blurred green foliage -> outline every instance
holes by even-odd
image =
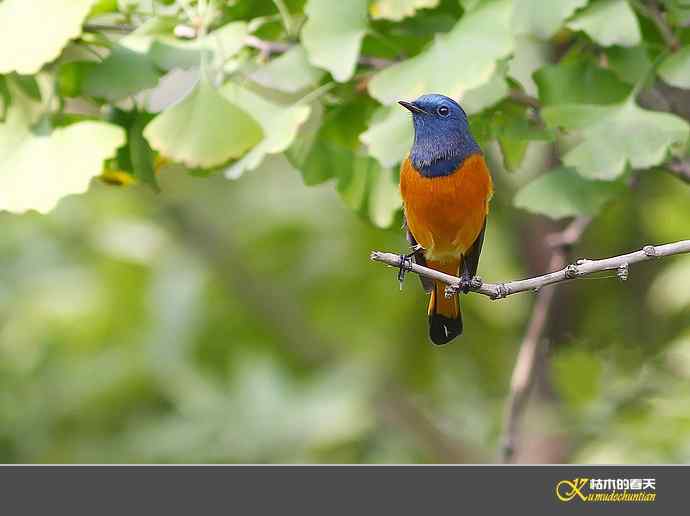
[[[395,273],[367,261],[370,249],[404,250],[396,169],[412,141],[409,117],[394,103],[433,90],[457,97],[470,115],[472,129],[488,155],[497,186],[479,273],[490,281],[514,279],[546,268],[546,235],[562,225],[551,220],[587,215],[597,216],[574,254],[600,258],[659,242],[689,238],[690,189],[663,169],[670,159],[686,158],[690,96],[690,4],[684,0],[370,0],[170,0],[0,1],[0,446],[1,462],[481,462],[495,460],[511,370],[533,300],[529,293],[494,303],[477,295],[463,297],[467,332],[451,346],[434,349],[426,339],[425,297],[413,277],[399,293]],[[690,458],[690,324],[690,264],[680,257],[634,267],[626,285],[609,276],[560,286],[555,313],[545,336],[550,342],[524,422],[518,461],[687,462]],[[42,31],[38,17],[50,17],[54,30]]]

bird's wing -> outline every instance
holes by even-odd
[[[482,228],[474,242],[468,251],[463,257],[462,270],[469,280],[470,279],[477,275],[476,274],[483,243],[486,226],[486,220],[485,218]]]

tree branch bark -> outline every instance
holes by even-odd
[[[538,291],[543,287],[576,279],[598,272],[617,269],[620,279],[627,279],[627,270],[629,265],[656,258],[686,253],[690,253],[690,239],[656,246],[648,245],[638,251],[598,260],[581,259],[576,262],[549,273],[530,278],[499,283],[485,283],[480,280],[471,282],[470,291],[487,296],[493,300],[501,299],[513,294],[529,291]],[[461,291],[461,279],[414,263],[407,258],[402,265],[400,255],[385,252],[373,251],[370,256],[371,260],[381,262],[393,267],[401,268],[428,278],[440,281],[447,285],[446,296],[451,296]]]
[[[503,432],[500,443],[499,460],[503,463],[511,462],[515,454],[520,421],[528,400],[535,379],[538,360],[547,350],[548,342],[543,336],[550,319],[556,292],[554,288],[539,291],[526,332],[521,343],[511,377],[510,392],[505,405],[504,414]],[[591,222],[591,217],[582,216],[575,219],[563,230],[550,236],[547,243],[553,250],[548,264],[549,269],[563,269],[567,263],[567,251],[574,244],[579,241]]]

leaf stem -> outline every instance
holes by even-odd
[[[283,23],[286,32],[288,37],[289,38],[293,36],[293,32],[292,19],[291,15],[286,5],[283,0],[272,0],[277,9],[279,13]]]

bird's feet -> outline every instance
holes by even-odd
[[[471,291],[481,288],[483,281],[480,276],[475,276],[471,278],[465,275],[461,275],[459,284],[446,287],[446,294],[451,296],[457,294],[461,292],[467,294]]]
[[[411,258],[415,256],[418,251],[422,249],[420,245],[416,245],[412,247],[413,251],[408,254],[400,254],[400,260],[398,276],[398,280],[401,291],[404,282],[406,271],[410,270]]]

